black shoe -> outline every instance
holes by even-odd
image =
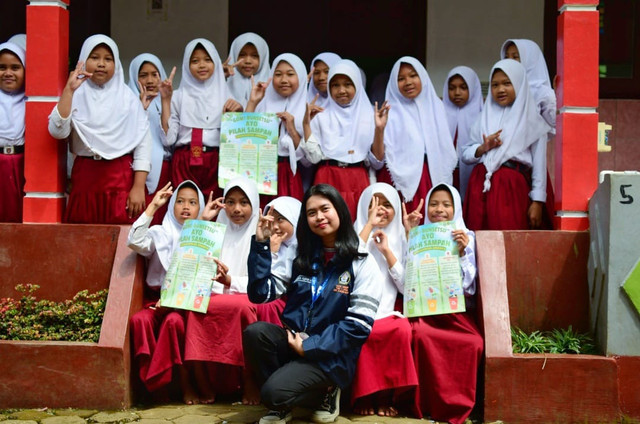
[[[292,415],[291,411],[279,411],[271,410],[264,416],[260,419],[259,424],[284,424],[288,422],[292,419]]]
[[[322,424],[327,423],[333,423],[339,415],[340,411],[340,402],[341,390],[337,385],[333,389],[326,394],[324,400],[319,409],[313,412],[310,419],[313,422]]]

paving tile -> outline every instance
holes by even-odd
[[[134,422],[137,424],[168,424],[172,423],[172,421],[163,419],[139,419],[141,420]]]
[[[46,418],[41,420],[41,424],[86,424],[86,420],[78,416],[70,415],[66,415],[64,416],[57,416]]]
[[[51,413],[37,410],[27,409],[13,412],[8,414],[8,418],[12,419],[21,420],[27,420],[38,421],[45,418],[53,416]]]
[[[127,423],[135,421],[139,419],[138,415],[134,413],[125,411],[120,411],[116,412],[100,412],[90,417],[91,420],[100,423],[116,423],[120,424],[123,423]]]
[[[172,420],[186,414],[185,413],[184,409],[177,407],[168,408],[162,407],[151,408],[151,409],[135,411],[140,418],[145,419],[159,419]]]
[[[3,424],[38,424],[38,422],[33,420],[26,420],[12,419],[8,419],[3,421]]]
[[[185,415],[172,421],[175,424],[206,424],[219,423],[223,421],[215,416],[209,415]]]
[[[73,415],[78,416],[82,418],[87,418],[99,412],[98,410],[78,409],[66,408],[68,409],[54,409],[52,412],[57,416],[64,416]]]

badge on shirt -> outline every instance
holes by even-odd
[[[345,272],[341,274],[338,280],[339,284],[343,285],[347,285],[350,283],[351,277],[349,271],[345,271]]]

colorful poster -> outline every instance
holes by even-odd
[[[465,304],[460,264],[457,245],[452,238],[451,231],[455,229],[453,222],[449,221],[418,226],[412,229],[409,234],[408,255],[405,269],[404,314],[409,317],[425,316],[461,312],[465,312]]]
[[[212,285],[218,268],[213,258],[219,258],[226,227],[226,225],[207,221],[189,219],[184,223],[177,247],[174,252],[171,263],[162,286],[160,302],[161,306],[206,313],[208,306]]]
[[[242,175],[256,182],[260,194],[277,195],[277,149],[279,125],[279,120],[275,113],[266,113],[230,112],[222,115],[218,179],[219,187],[224,188],[229,180],[238,176]]]

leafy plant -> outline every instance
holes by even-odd
[[[17,291],[23,294],[21,299],[5,298],[0,299],[0,340],[74,341],[98,342],[107,296],[107,289],[91,294],[86,290],[79,291],[72,299],[59,302],[55,302],[48,300],[37,300],[33,295],[41,286],[30,284],[21,284],[14,287]]]
[[[511,327],[513,353],[557,353],[580,354],[592,354],[596,353],[596,349],[592,339],[588,334],[574,332],[571,326],[566,329],[555,329],[549,332],[534,331],[528,334],[519,328],[515,327]]]

